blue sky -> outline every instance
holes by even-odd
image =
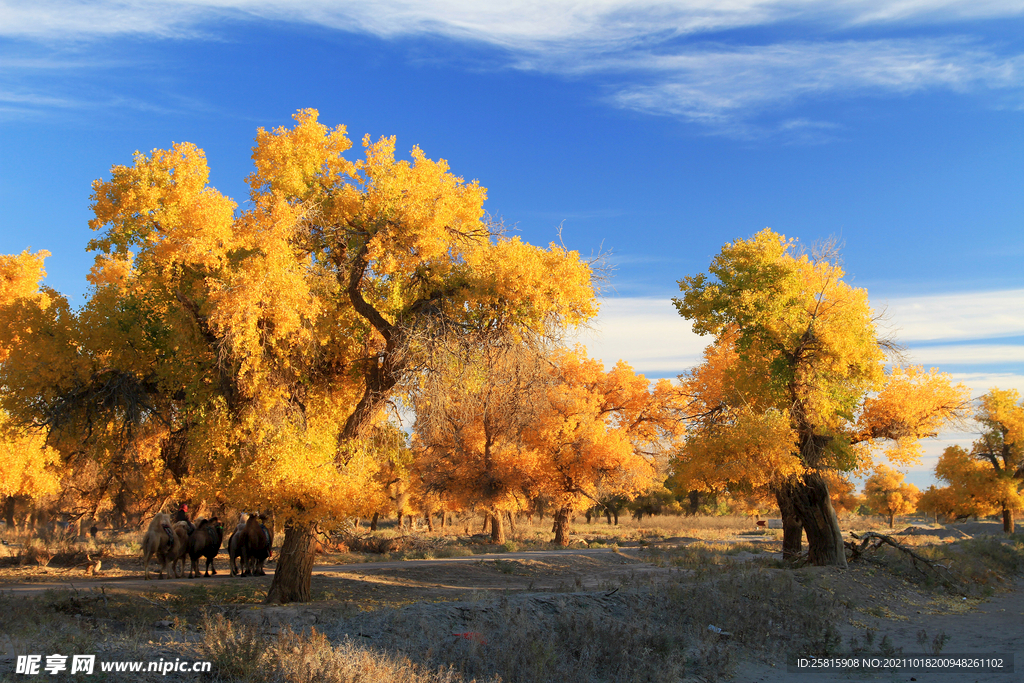
[[[724,243],[769,226],[808,245],[835,235],[844,245],[845,266],[855,284],[865,287],[915,361],[953,373],[979,395],[992,386],[1024,388],[1024,4],[998,0],[803,1],[749,0],[537,2],[396,1],[352,2],[252,0],[0,2],[0,253],[49,249],[48,284],[80,303],[86,291],[89,184],[132,155],[186,140],[205,148],[217,189],[241,201],[255,128],[287,125],[296,108],[317,107],[325,124],[347,124],[351,137],[397,135],[399,150],[418,145],[432,158],[446,158],[454,171],[489,188],[488,211],[535,244],[555,240],[560,225],[565,244],[586,254],[610,250],[613,270],[601,316],[582,340],[609,363],[621,356],[650,377],[675,376],[695,361],[702,345],[668,303],[680,277],[704,270]],[[971,442],[972,434],[950,434],[928,444],[928,458],[908,478],[923,487],[944,444]]]

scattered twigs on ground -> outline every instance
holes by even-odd
[[[866,550],[876,550],[883,545],[890,546],[910,557],[914,567],[923,574],[928,574],[919,565],[923,565],[929,569],[944,583],[952,587],[957,587],[961,583],[953,570],[950,566],[931,561],[888,535],[870,531],[858,535],[851,531],[850,535],[861,543],[845,542],[846,548],[850,550],[852,554],[851,560],[858,560]]]

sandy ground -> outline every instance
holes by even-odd
[[[442,559],[317,565],[314,570],[314,604],[298,606],[214,605],[230,617],[248,620],[272,631],[283,626],[298,628],[314,624],[321,630],[340,630],[344,616],[387,608],[408,608],[441,614],[459,600],[479,601],[484,595],[516,593],[533,602],[548,600],[544,593],[592,595],[640,577],[650,581],[672,570],[649,562],[652,550],[641,548],[613,549],[603,548],[504,553]],[[1018,673],[998,674],[955,669],[923,673],[789,671],[781,660],[772,665],[751,659],[740,662],[732,680],[754,683],[857,681],[925,681],[967,683],[974,681],[1024,681],[1024,580],[1008,585],[987,599],[966,599],[918,590],[903,580],[866,565],[851,565],[851,569],[811,568],[795,570],[799,581],[829,591],[842,607],[838,627],[843,641],[836,651],[850,654],[854,638],[863,646],[866,631],[875,634],[875,643],[865,651],[877,654],[882,637],[887,638],[897,655],[933,654],[918,641],[925,632],[929,643],[938,635],[947,637],[938,657],[1013,655]],[[144,581],[130,563],[114,568],[116,576],[84,577],[81,570],[7,568],[0,571],[0,591],[26,596],[54,590],[125,592],[143,597],[184,589],[189,586],[224,587],[241,584],[255,590],[268,588],[272,576],[245,579],[229,577],[225,559],[220,575],[211,578]],[[935,537],[937,543],[950,542],[976,534],[999,532],[994,523],[976,523],[944,528],[903,528],[904,536]],[[663,547],[686,545],[695,539],[681,537],[664,540]],[[0,645],[0,661],[17,653]],[[733,556],[733,562],[756,556],[747,553]]]
[[[419,594],[425,599],[455,599],[475,591],[504,590],[547,590],[570,586],[581,589],[597,588],[623,574],[658,572],[662,570],[642,561],[643,551],[635,550],[616,552],[611,549],[573,549],[508,553],[439,559],[375,562],[315,566],[313,572],[315,589],[336,592],[335,600],[345,599],[348,593],[363,599],[386,586],[400,602]],[[192,579],[141,580],[137,574],[112,577],[92,578],[79,575],[75,578],[36,574],[30,582],[9,577],[0,578],[0,590],[18,595],[35,595],[50,590],[114,590],[143,593],[147,591],[166,592],[189,586],[216,586],[230,580],[267,588],[275,571],[269,566],[266,577],[231,578],[225,569],[215,577]]]
[[[1015,673],[980,672],[956,667],[924,673],[900,673],[879,670],[844,673],[813,671],[793,672],[783,665],[769,666],[759,662],[746,661],[736,671],[734,680],[755,683],[782,683],[786,682],[827,683],[862,680],[879,681],[916,681],[942,683],[969,683],[973,682],[1016,683],[1024,680],[1024,581],[1018,581],[1012,590],[997,593],[989,599],[982,601],[951,597],[938,599],[904,591],[899,595],[882,595],[880,605],[889,613],[883,618],[872,617],[860,611],[850,611],[840,629],[844,642],[839,651],[848,655],[850,638],[859,638],[862,644],[865,630],[870,627],[876,634],[874,653],[878,652],[877,644],[884,635],[889,636],[897,658],[907,655],[937,656],[918,642],[918,633],[925,631],[930,642],[936,635],[945,634],[949,638],[937,658],[941,659],[965,655],[973,658],[997,655],[1014,658]]]

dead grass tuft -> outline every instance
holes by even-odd
[[[867,560],[910,582],[929,589],[976,597],[989,595],[996,589],[1008,584],[1011,578],[1024,573],[1024,537],[1015,535],[1007,538],[987,536],[950,543],[914,546],[916,552],[939,567],[939,571],[924,569],[916,565],[906,554],[887,546],[882,547],[867,556]]]
[[[266,637],[254,626],[232,622],[219,615],[203,617],[202,653],[214,666],[219,680],[246,683],[250,681],[266,681],[270,683],[460,683],[466,679],[449,666],[432,670],[416,665],[406,657],[377,651],[353,643],[346,639],[337,644],[331,643],[323,634],[314,630],[300,635],[287,629],[275,638]]]

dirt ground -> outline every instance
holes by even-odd
[[[149,641],[155,652],[175,653],[193,639],[187,627],[168,630],[172,620],[206,607],[273,633],[285,627],[298,630],[312,626],[334,638],[356,637],[371,642],[381,615],[406,614],[405,622],[427,623],[433,619],[451,629],[465,628],[457,621],[496,596],[511,596],[534,609],[549,609],[591,596],[610,605],[620,587],[650,585],[691,572],[727,580],[729,569],[746,563],[768,572],[792,572],[798,583],[830,595],[836,608],[838,639],[834,653],[889,652],[895,655],[1013,655],[1018,673],[996,674],[957,670],[922,673],[863,671],[852,673],[788,671],[783,653],[791,650],[789,643],[772,644],[773,632],[767,631],[758,653],[742,654],[728,669],[734,681],[766,683],[864,680],[953,682],[1024,680],[1024,582],[1019,577],[996,585],[985,595],[960,596],[920,585],[868,562],[852,563],[848,570],[806,567],[799,569],[782,568],[775,539],[742,534],[708,543],[691,537],[670,537],[642,546],[498,553],[434,559],[355,563],[351,555],[322,557],[313,574],[314,603],[273,608],[258,604],[272,577],[230,578],[224,556],[218,556],[219,575],[211,578],[143,581],[138,557],[105,557],[99,576],[85,576],[85,566],[70,555],[65,566],[34,566],[0,565],[0,595],[38,600],[64,590],[70,594],[119,598],[150,610]],[[941,544],[1000,531],[992,522],[982,522],[952,527],[920,526],[896,530],[904,540]],[[14,656],[30,650],[33,645],[0,629],[0,680],[12,670]],[[696,548],[709,556],[711,565],[695,570],[672,554]]]

